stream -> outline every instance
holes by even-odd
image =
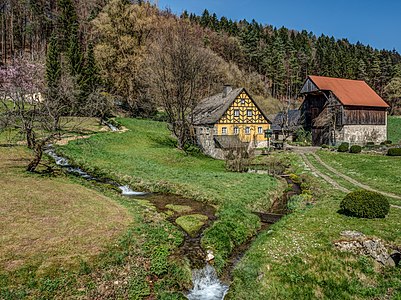
[[[68,159],[57,154],[52,145],[48,145],[44,152],[54,159],[55,163],[67,172],[88,180],[111,185],[119,189],[122,195],[128,197],[138,197],[150,201],[156,208],[160,212],[166,213],[168,215],[167,219],[179,228],[181,228],[176,222],[176,218],[188,214],[188,211],[184,212],[174,211],[170,209],[169,205],[175,205],[181,207],[189,207],[191,214],[201,214],[207,216],[207,220],[196,235],[192,236],[182,230],[185,236],[184,242],[176,255],[187,257],[191,263],[194,269],[192,273],[193,288],[186,295],[189,300],[223,300],[229,288],[229,285],[220,280],[213,266],[206,262],[205,257],[205,253],[201,247],[201,239],[203,230],[210,226],[213,221],[216,220],[214,207],[203,203],[183,198],[177,195],[163,194],[158,194],[136,191],[132,190],[128,185],[124,185],[110,179],[98,178],[86,172],[80,168],[71,165]],[[294,194],[299,193],[299,188],[286,178],[289,185],[292,184],[292,191],[284,193],[282,197],[277,199],[273,204],[268,214],[254,212],[261,218],[262,226],[258,233],[234,251],[229,259],[223,275],[224,281],[231,282],[231,272],[235,266],[260,232],[267,229],[269,225],[279,220],[286,211],[287,200]],[[118,128],[106,123],[112,131],[118,131]]]

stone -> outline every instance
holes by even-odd
[[[213,251],[209,250],[207,250],[206,261],[207,262],[212,261],[215,257],[213,253]]]
[[[352,238],[363,237],[364,235],[363,233],[356,231],[349,230],[345,230],[340,233],[340,235],[348,238]]]
[[[362,233],[354,231],[342,231],[341,235],[348,238],[352,238],[352,240],[345,240],[339,241],[334,243],[335,247],[341,251],[351,252],[357,255],[371,256],[375,260],[383,265],[388,265],[395,266],[396,264],[395,260],[389,255],[387,248],[385,244],[381,239],[375,238],[369,238],[365,237]]]

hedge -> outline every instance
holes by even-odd
[[[381,194],[372,191],[364,190],[357,190],[346,195],[344,199],[341,201],[340,206],[342,212],[347,215],[356,217],[361,218],[383,218],[389,213],[390,205],[387,198]]]

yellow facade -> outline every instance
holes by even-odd
[[[247,93],[243,91],[236,98],[228,109],[215,125],[214,128],[214,134],[221,135],[238,135],[241,141],[246,142],[250,142],[252,141],[257,142],[266,141],[264,134],[264,130],[270,129],[270,125],[268,121],[247,94]]]

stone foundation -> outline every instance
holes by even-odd
[[[216,159],[221,159],[222,161],[225,157],[225,153],[223,149],[217,148],[216,147],[214,139],[214,127],[208,127],[200,126],[195,128],[196,132],[197,140],[199,146],[204,154],[212,157]]]
[[[374,142],[375,144],[379,144],[387,139],[387,125],[344,125],[342,129],[336,133],[336,139],[337,143],[346,142],[353,144],[364,145],[368,142]]]

